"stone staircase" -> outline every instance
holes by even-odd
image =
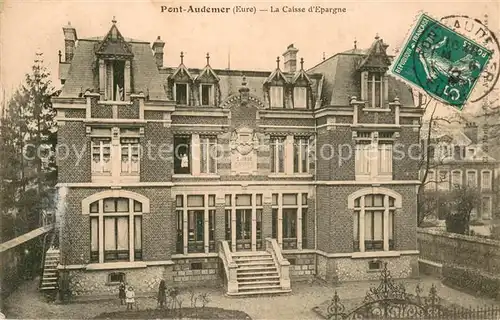
[[[40,286],[40,290],[43,291],[56,290],[58,287],[58,272],[57,267],[59,263],[60,259],[60,254],[59,249],[49,248],[46,253],[44,266],[41,284]]]

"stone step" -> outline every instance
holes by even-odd
[[[43,281],[47,281],[56,280],[56,282],[58,278],[56,277],[52,277],[44,275],[43,278],[42,282]]]
[[[41,289],[39,290],[54,290],[57,288],[53,286],[43,286],[39,288]]]
[[[248,281],[245,279],[247,281],[238,281],[238,286],[242,286],[247,287],[253,285],[267,285],[265,284],[274,285],[279,285],[280,283],[279,277],[278,279],[270,280],[264,280]],[[250,279],[253,280],[255,279]],[[250,280],[249,278],[248,280]]]
[[[234,252],[231,254],[233,258],[236,257],[255,256],[253,257],[264,256],[271,256],[271,254],[265,251],[241,251],[239,252]]]
[[[254,278],[254,279],[261,276],[279,276],[277,271],[273,271],[272,270],[268,271],[264,271],[247,273],[237,273],[237,279],[243,279]]]
[[[240,265],[238,269],[237,268],[237,272],[247,272],[258,271],[277,270],[276,266],[246,266]]]
[[[269,260],[271,261],[245,261],[243,262],[239,261],[235,262],[241,267],[242,266],[268,266],[270,265],[275,266],[275,264],[273,260]]]
[[[239,292],[254,290],[272,290],[281,289],[281,286],[278,284],[271,285],[261,284],[255,284],[253,285],[246,285],[242,287],[239,286],[238,289]]]
[[[255,256],[251,255],[243,255],[241,256],[233,256],[233,260],[236,261],[244,261],[257,259],[268,260],[273,260],[273,257],[270,255],[259,255]]]
[[[238,277],[238,282],[241,281],[253,281],[268,280],[272,280],[279,281],[279,274],[278,276],[276,272],[276,275],[269,275],[265,276],[263,275],[255,276],[252,274],[243,274]]]
[[[286,294],[291,292],[291,289],[287,290],[279,289],[276,289],[272,290],[258,290],[245,292],[231,293],[227,293],[228,296],[246,296],[251,295],[255,296],[264,295]]]

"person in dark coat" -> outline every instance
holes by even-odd
[[[126,291],[125,293],[126,288],[125,283],[121,282],[119,286],[119,298],[122,306],[123,305],[125,304],[126,295]]]
[[[160,308],[164,308],[164,306],[166,302],[166,284],[164,280],[161,280],[159,284],[158,294],[157,298],[158,304]]]

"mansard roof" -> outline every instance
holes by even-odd
[[[130,45],[124,38],[121,34],[116,25],[116,21],[113,19],[113,24],[107,34],[102,41],[101,41],[96,49],[96,54],[100,56],[105,56],[109,58],[117,58],[121,59],[125,58],[129,58],[133,56],[133,53]]]
[[[99,89],[98,62],[98,56],[95,49],[100,43],[101,38],[90,38],[88,39],[79,39],[78,44],[75,49],[71,65],[70,65],[67,78],[62,88],[60,97],[79,97],[87,90],[92,90],[97,93]],[[162,81],[163,81],[158,70],[149,42],[133,40],[129,44],[132,55],[132,82],[133,88],[136,93],[142,92],[145,94],[149,93],[150,100],[166,100],[167,96]]]
[[[372,49],[376,51],[373,44],[368,50],[360,49],[355,48],[344,52],[338,53],[324,60],[315,66],[307,70],[307,74],[319,73],[324,75],[324,81],[322,89],[321,98],[324,104],[328,104],[332,106],[345,106],[349,105],[351,96],[355,96],[359,97],[361,91],[360,74],[359,67],[363,61],[370,64],[372,63],[370,59],[366,59]],[[389,75],[388,74],[389,92],[389,100],[393,101],[396,96],[400,99],[400,103],[404,106],[414,106],[413,95],[410,88],[404,83]],[[386,55],[387,59],[391,60],[392,56]]]

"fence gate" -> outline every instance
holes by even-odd
[[[380,275],[380,282],[378,286],[370,288],[366,295],[362,304],[347,311],[336,291],[329,305],[327,311],[327,319],[332,320],[361,319],[371,320],[376,319],[489,319],[500,320],[500,307],[466,308],[459,306],[447,306],[442,303],[442,299],[438,296],[436,287],[432,285],[427,296],[422,296],[422,291],[421,286],[417,285],[415,294],[408,293],[403,283],[396,284],[387,269],[387,263],[385,263]]]

